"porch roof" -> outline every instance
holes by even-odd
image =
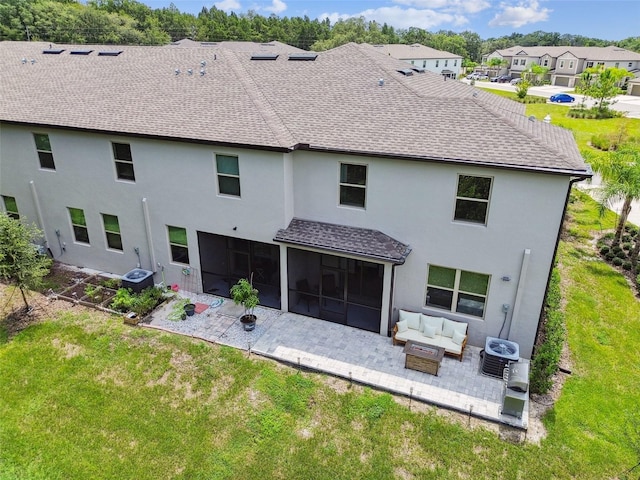
[[[309,247],[362,257],[397,264],[403,264],[411,251],[411,247],[377,230],[335,224],[294,218],[286,229],[281,229],[277,233],[273,241]]]

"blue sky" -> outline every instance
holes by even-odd
[[[266,16],[273,13],[281,17],[306,16],[313,18],[330,18],[332,22],[353,16],[360,16],[399,28],[417,27],[432,31],[443,29],[457,31],[471,30],[479,34],[483,39],[508,35],[514,32],[527,33],[538,30],[549,32],[568,33],[609,40],[617,40],[640,35],[640,0],[370,0],[366,1],[354,0],[218,0],[173,0],[180,11],[197,14],[204,6],[209,8],[213,6],[228,12],[246,13],[249,9]],[[169,6],[171,0],[140,0],[154,9]]]

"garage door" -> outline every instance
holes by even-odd
[[[629,94],[635,96],[640,96],[640,84],[629,84]]]
[[[569,84],[570,77],[562,77],[558,76],[555,78],[555,82],[554,85],[559,86],[563,86],[567,87]]]

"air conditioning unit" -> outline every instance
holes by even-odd
[[[527,392],[529,384],[529,363],[524,363],[516,362],[509,365],[507,381],[507,388],[514,391],[525,393]]]
[[[519,359],[519,346],[517,343],[494,337],[487,337],[485,344],[484,353],[481,368],[483,374],[503,379],[504,373],[504,368],[511,362],[517,362]]]
[[[527,397],[526,393],[514,391],[508,388],[505,388],[503,398],[503,403],[501,411],[502,414],[512,416],[521,419],[523,415],[524,410]]]

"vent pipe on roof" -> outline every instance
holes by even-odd
[[[193,74],[193,70],[191,68],[187,70],[188,75],[192,75]]]
[[[176,76],[180,74],[181,73],[180,69],[175,69],[175,71],[174,71]]]
[[[384,79],[382,78],[381,77],[378,81],[378,85],[381,86],[385,85],[384,84]]]

